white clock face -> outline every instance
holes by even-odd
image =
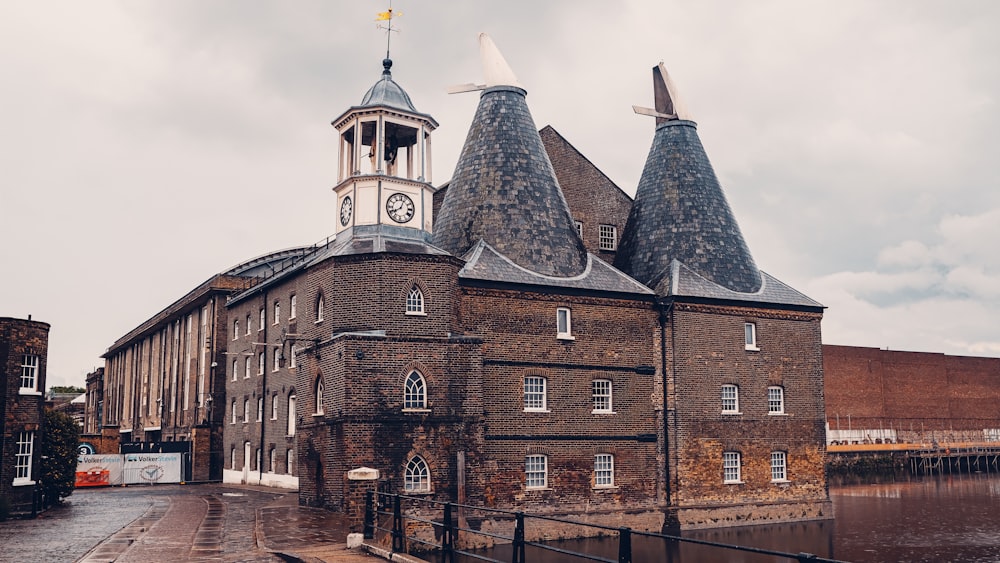
[[[340,221],[342,226],[347,226],[350,222],[352,214],[353,208],[353,203],[350,197],[345,197],[342,202],[340,213]]]
[[[398,223],[406,223],[413,217],[415,210],[414,204],[411,198],[405,194],[401,193],[396,193],[389,197],[386,203],[386,212],[392,220]]]

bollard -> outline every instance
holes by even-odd
[[[443,521],[442,556],[442,562],[452,563],[454,559],[454,536],[455,530],[452,515],[452,505],[450,502],[445,504],[444,508]]]
[[[365,539],[374,539],[374,534],[375,510],[374,503],[374,491],[369,489],[366,493],[364,523],[364,529],[363,531]]]
[[[524,517],[524,512],[517,512],[515,515],[515,525],[512,554],[512,563],[525,563]]]
[[[403,532],[401,509],[401,500],[399,495],[393,495],[394,502],[393,509],[392,547],[392,552],[400,552],[404,551]]]
[[[618,563],[632,563],[631,534],[631,529],[627,527],[621,527],[619,530],[619,548]]]

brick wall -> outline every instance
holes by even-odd
[[[932,353],[893,351],[871,348],[827,345],[823,347],[826,396],[826,418],[831,430],[893,429],[899,442],[947,441],[979,441],[983,439],[983,429],[1000,427],[1000,359],[956,356]]]
[[[31,479],[37,481],[42,440],[44,435],[43,420],[44,394],[46,379],[49,324],[36,321],[8,318],[0,318],[0,365],[3,377],[2,400],[0,404],[0,420],[3,424],[0,439],[0,500],[0,518],[11,514],[31,512],[34,487],[30,484],[14,486],[15,472],[15,457],[18,451],[18,437],[23,432],[34,432],[33,453],[31,465]],[[21,391],[22,362],[25,354],[38,356],[34,391]]]

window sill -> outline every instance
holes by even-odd
[[[748,351],[760,351],[760,348],[755,346],[745,346],[745,350]]]
[[[31,486],[36,484],[36,481],[29,479],[14,479],[11,485],[15,487],[26,486]]]
[[[602,415],[600,414],[609,415],[614,415],[619,414],[615,411],[607,410],[591,410],[592,414]]]
[[[404,490],[403,494],[411,496],[430,496],[434,494],[434,491],[430,490],[414,491],[406,491]]]
[[[317,325],[322,323],[324,319],[319,319],[315,321],[313,323]]]
[[[428,315],[424,312],[410,311],[406,311],[404,314],[407,316],[420,316],[425,317]]]
[[[781,479],[777,480],[771,480],[771,483],[776,484],[787,484],[791,483],[791,481],[786,479]]]
[[[522,411],[528,413],[551,413],[551,409],[527,409],[527,408]]]
[[[400,410],[404,413],[420,414],[424,414],[431,413],[433,409],[425,408],[404,408]]]
[[[575,337],[571,334],[557,334],[557,339],[559,340],[574,341]]]
[[[734,416],[740,415],[744,414],[740,411],[722,411],[721,414],[725,416]]]
[[[616,485],[598,485],[592,487],[592,491],[596,492],[611,491],[616,491],[620,488]]]
[[[780,417],[789,416],[789,414],[784,412],[769,412],[768,415],[771,416],[778,416]]]
[[[723,485],[740,485],[745,484],[745,481],[739,480],[741,481],[724,481]]]
[[[528,492],[549,491],[553,490],[550,487],[546,486],[542,487],[525,487],[525,491]]]
[[[43,392],[28,388],[19,388],[18,394],[26,396],[42,396]]]
[[[317,412],[312,414],[313,417],[320,417],[325,415],[325,412]]]

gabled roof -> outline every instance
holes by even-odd
[[[519,266],[481,239],[463,258],[467,262],[458,275],[463,279],[588,290],[641,295],[653,295],[652,291],[637,281],[629,277],[592,254],[588,254],[586,267],[579,275],[571,277],[558,277],[542,275]]]
[[[765,272],[760,271],[762,279],[759,289],[754,292],[738,292],[721,286],[707,279],[678,261],[673,260],[655,288],[657,295],[671,297],[693,297],[732,301],[741,301],[761,304],[786,305],[807,308],[822,309],[824,306]]]

